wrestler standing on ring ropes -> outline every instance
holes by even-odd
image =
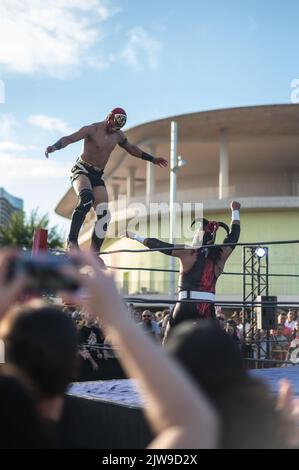
[[[48,154],[66,147],[71,144],[84,139],[83,150],[75,165],[71,171],[71,182],[78,197],[78,204],[72,215],[71,225],[68,240],[68,249],[74,248],[78,249],[78,236],[86,216],[93,206],[97,213],[97,219],[92,236],[92,242],[91,249],[98,254],[104,241],[110,219],[108,208],[108,195],[103,177],[104,169],[114,148],[118,145],[127,151],[130,155],[150,162],[161,167],[165,167],[169,164],[166,159],[154,157],[144,152],[138,147],[130,143],[121,129],[126,124],[127,118],[126,112],[121,108],[115,108],[108,115],[105,121],[96,123],[82,127],[79,131],[60,139],[53,145],[47,148],[45,154],[48,159]]]
[[[179,291],[178,300],[192,299],[205,300],[209,303],[186,303],[188,302],[177,303],[172,310],[165,334],[164,341],[165,341],[171,329],[180,323],[187,320],[193,320],[197,321],[202,319],[211,320],[216,318],[214,304],[216,283],[223,271],[225,264],[235,247],[230,245],[230,243],[237,243],[240,235],[240,203],[234,201],[231,203],[232,217],[230,230],[226,224],[222,222],[210,221],[203,219],[203,228],[197,231],[193,239],[192,245],[193,249],[179,249],[171,250],[175,245],[169,244],[155,238],[144,238],[127,231],[127,236],[140,242],[149,248],[158,249],[161,253],[179,258],[180,262],[180,272],[178,289]],[[227,235],[222,243],[228,245],[223,247],[214,246],[217,230],[221,227],[226,231]],[[214,245],[203,249],[201,245]],[[192,226],[200,220],[201,219],[197,219],[192,222]]]

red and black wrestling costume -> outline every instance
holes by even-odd
[[[203,224],[204,231],[203,244],[204,246],[215,242],[217,227],[223,227],[227,232],[227,236],[222,243],[228,246],[222,247],[213,246],[204,248],[201,247],[193,249],[197,252],[197,257],[191,269],[180,273],[178,288],[178,298],[181,302],[176,303],[171,313],[167,330],[167,335],[169,330],[184,321],[189,320],[197,321],[202,319],[209,320],[215,319],[215,310],[214,306],[216,282],[223,270],[224,264],[234,249],[235,245],[230,245],[238,242],[240,234],[240,227],[239,223],[232,223],[230,230],[225,223],[211,222],[204,219]],[[174,256],[172,249],[175,246],[153,238],[146,239],[146,246],[150,248],[158,248],[161,253]],[[192,302],[182,302],[189,299],[194,301]],[[193,302],[197,299],[201,302]]]

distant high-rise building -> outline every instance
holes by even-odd
[[[19,198],[13,196],[7,192],[4,188],[0,188],[0,226],[2,227],[8,224],[10,220],[11,216],[14,212],[23,210],[23,200]]]

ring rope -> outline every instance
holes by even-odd
[[[149,268],[127,267],[121,267],[105,265],[109,269],[130,271],[144,271],[161,272],[178,273],[181,271],[177,270],[173,270],[160,268]],[[271,274],[267,273],[269,274],[261,274],[261,277],[284,277],[299,278],[299,274],[281,274],[275,273]],[[252,276],[252,274],[250,273],[228,272],[223,272],[222,275],[247,276]]]
[[[168,299],[160,299],[162,298],[155,299],[141,298],[133,296],[127,296],[122,298],[127,302],[131,303],[136,302],[134,303],[159,304],[163,303],[165,304],[188,303],[206,303],[204,304],[210,303],[216,306],[220,306],[227,307],[231,306],[234,307],[238,306],[242,307],[245,305],[256,306],[271,306],[275,305],[277,307],[295,307],[299,308],[299,301],[295,302],[271,302],[263,301],[265,302],[247,301],[217,301],[194,299],[186,299],[182,300]]]
[[[262,245],[278,245],[295,244],[299,244],[299,240],[286,240],[284,241],[275,241],[248,243],[227,243],[211,245],[203,245],[199,247],[185,246],[180,246],[157,248],[149,248],[136,250],[128,249],[105,251],[101,252],[100,255],[106,255],[122,253],[137,253],[158,252],[162,250],[167,251],[188,251],[192,250],[209,248],[216,247],[218,248],[223,247],[227,247],[232,246],[237,247],[239,246],[256,248]]]

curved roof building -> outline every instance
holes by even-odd
[[[188,162],[177,174],[177,202],[203,202],[205,216],[230,222],[229,202],[234,198],[242,203],[242,241],[252,242],[288,239],[299,239],[299,105],[287,104],[236,108],[202,112],[170,117],[137,126],[125,131],[129,140],[151,154],[168,158],[170,153],[170,121],[176,121],[178,126],[178,153]],[[127,203],[137,202],[147,204],[157,202],[169,202],[169,170],[160,168],[129,155],[119,147],[112,154],[105,171],[105,178],[110,197],[113,220],[112,226],[131,216],[118,208],[116,202],[126,197]],[[168,294],[168,274],[132,271],[128,270],[118,271],[118,281],[124,292],[135,293]],[[299,245],[273,246],[269,251],[270,273],[282,272],[299,275]],[[169,258],[160,254],[110,255],[109,264],[128,267],[141,266],[169,268]],[[293,300],[298,293],[299,278],[275,278],[271,279],[270,294]],[[222,298],[242,298],[242,279],[235,276],[223,276],[219,282],[218,293]],[[55,209],[58,214],[70,218],[76,202],[74,191],[70,188],[62,198]],[[108,239],[106,245],[109,249],[124,248],[140,248],[136,241]],[[239,247],[230,258],[227,271],[242,271],[242,252]],[[81,236],[81,245],[87,245],[90,239],[92,219],[92,215],[87,220]],[[170,220],[164,215],[157,223],[157,231]],[[144,217],[139,233],[148,228],[148,217]]]

